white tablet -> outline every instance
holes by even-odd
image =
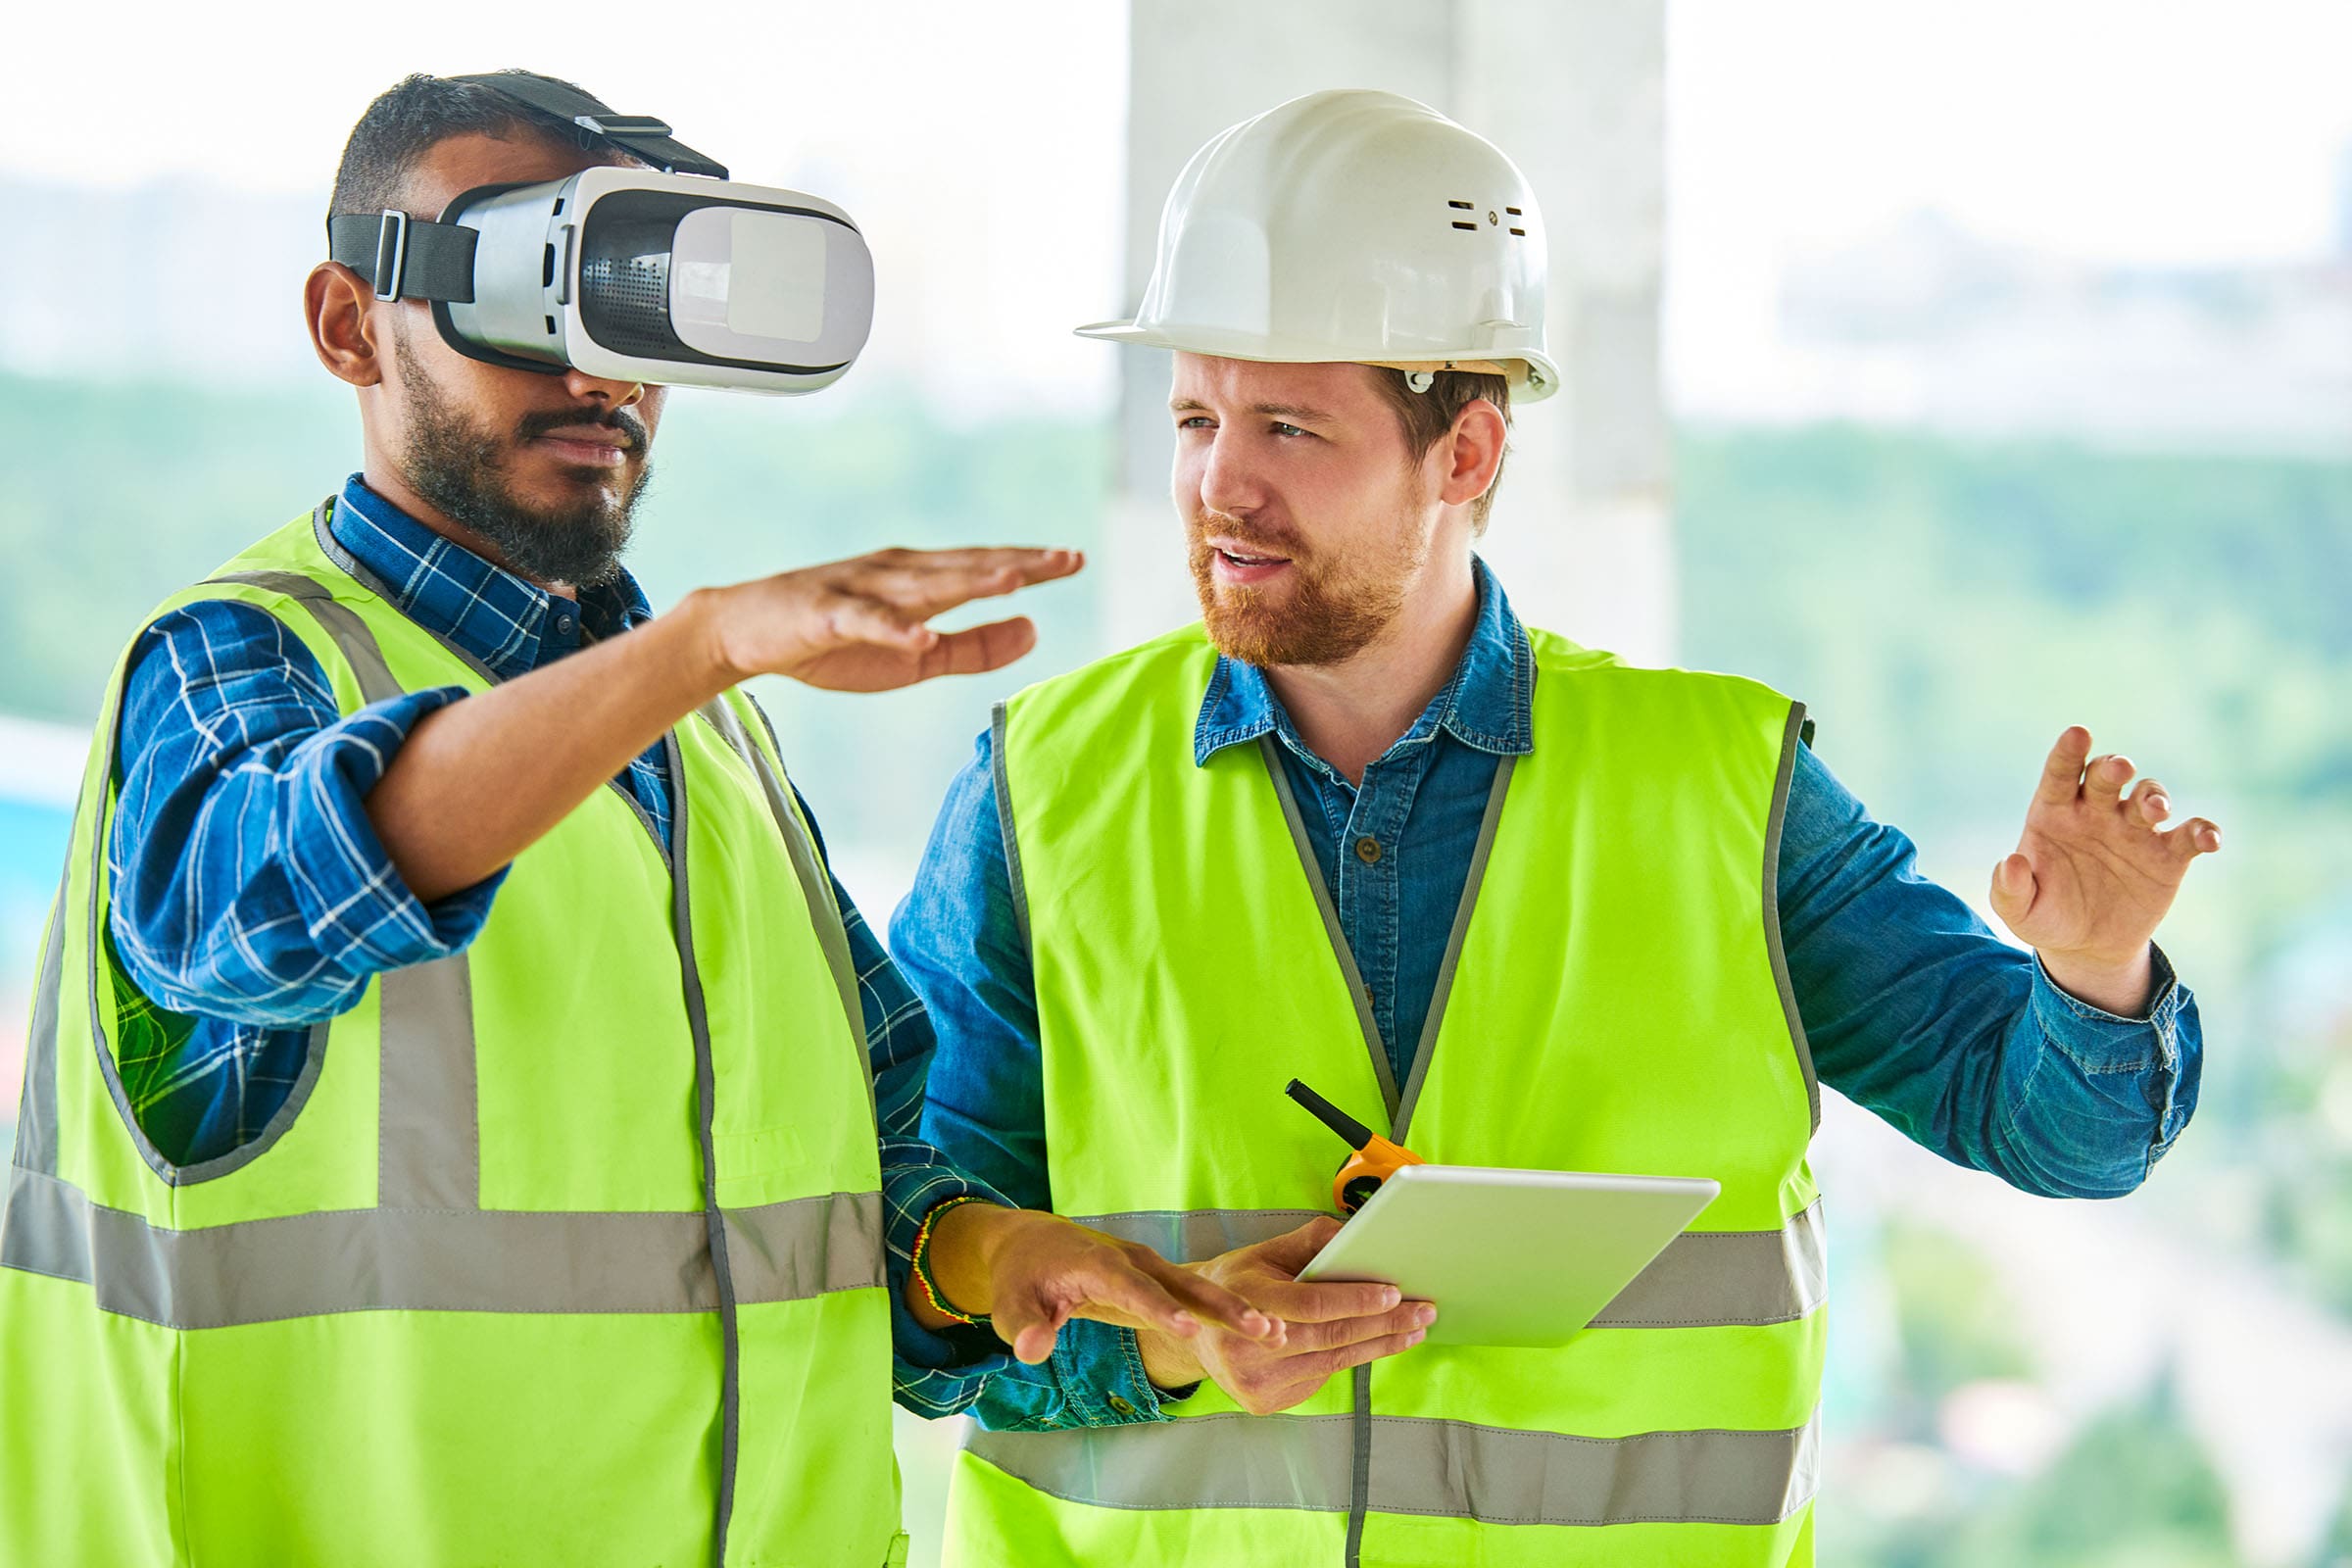
[[[1720,1185],[1711,1179],[1614,1175],[1421,1164],[1398,1169],[1299,1274],[1301,1281],[1375,1281],[1396,1285],[1407,1298],[1431,1300],[1439,1309],[1428,1343],[1521,1347],[1556,1347],[1584,1328],[1716,1197]]]

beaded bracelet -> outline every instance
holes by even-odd
[[[990,1320],[986,1314],[975,1316],[961,1311],[948,1302],[931,1270],[929,1252],[935,1225],[942,1216],[958,1205],[981,1200],[978,1194],[963,1194],[946,1200],[929,1210],[919,1228],[910,1250],[912,1270],[928,1301],[935,1310],[958,1323],[986,1327]]]

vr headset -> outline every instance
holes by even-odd
[[[477,187],[455,198],[436,222],[396,211],[328,219],[329,256],[369,281],[378,300],[428,300],[442,339],[460,353],[490,365],[553,374],[571,368],[615,380],[803,395],[832,384],[853,365],[871,331],[874,283],[872,258],[857,226],[839,207],[805,193],[731,182],[724,168],[675,141],[660,120],[616,115],[600,101],[541,77],[504,74],[456,77],[494,90],[579,132],[583,145],[613,147],[652,167],[595,167],[562,180]]]

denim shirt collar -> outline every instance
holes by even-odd
[[[425,526],[370,488],[355,472],[341,490],[328,526],[337,543],[389,589],[392,603],[403,614],[470,655],[501,680],[517,676],[578,650],[586,635],[600,640],[614,636],[651,617],[650,605],[638,584],[624,569],[611,584],[580,588],[576,605],[498,566]]]
[[[1431,741],[1442,730],[1468,746],[1499,756],[1522,756],[1532,751],[1531,704],[1535,665],[1529,641],[1501,587],[1484,561],[1474,557],[1474,573],[1479,599],[1478,618],[1452,677],[1389,753]],[[1196,725],[1195,750],[1197,766],[1223,749],[1273,733],[1301,758],[1320,763],[1299,740],[1290,718],[1260,668],[1219,656]]]

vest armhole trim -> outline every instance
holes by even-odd
[[[991,725],[993,782],[1016,927],[1023,946],[1034,964],[1034,946],[1031,935],[1028,893],[1022,865],[1009,788],[1006,741],[1008,725],[1007,704],[999,701],[993,708]]]
[[[1764,844],[1761,891],[1763,925],[1770,965],[1781,1000],[1791,1043],[1800,1066],[1806,1090],[1811,1130],[1818,1133],[1821,1119],[1821,1094],[1815,1066],[1789,975],[1782,934],[1777,886],[1782,837],[1797,751],[1813,728],[1800,702],[1791,702],[1785,728]]]

